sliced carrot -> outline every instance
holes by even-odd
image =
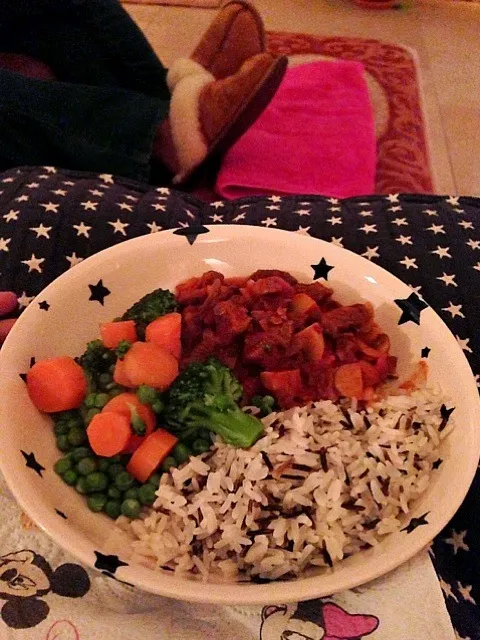
[[[357,341],[359,349],[366,355],[373,358],[377,358],[382,355],[388,353],[390,346],[390,341],[389,337],[385,334],[381,333],[375,337],[375,338],[371,343],[367,344],[366,342],[359,339]]]
[[[131,435],[130,419],[125,416],[115,412],[101,412],[93,417],[87,428],[87,435],[90,446],[95,454],[105,457],[111,457],[120,453],[124,450],[127,445]]]
[[[373,387],[377,385],[380,381],[380,374],[377,367],[366,361],[360,361],[358,363],[362,371],[362,375],[363,383],[365,387]]]
[[[154,343],[168,351],[179,361],[181,353],[181,330],[182,318],[181,313],[173,312],[158,318],[147,325],[145,332],[146,341]]]
[[[123,386],[128,388],[132,388],[136,386],[129,379],[126,374],[125,369],[125,365],[124,360],[118,359],[115,365],[113,377],[114,380],[118,385]]]
[[[146,428],[145,434],[142,436],[132,433],[127,445],[121,453],[133,453],[148,435],[153,432],[156,424],[156,418],[154,413],[150,407],[141,403],[135,393],[129,392],[125,392],[111,399],[103,408],[101,412],[111,412],[118,413],[128,418],[131,423],[132,415],[136,412],[145,424]]]
[[[125,320],[127,321],[111,322],[100,324],[100,332],[102,341],[105,347],[112,349],[115,349],[123,339],[132,343],[137,340],[137,334],[135,322],[132,320]]]
[[[364,383],[363,385],[362,369],[358,362],[340,366],[336,371],[334,380],[336,388],[341,395],[350,398],[354,397],[358,399],[363,397]]]
[[[319,318],[320,314],[320,308],[313,298],[304,293],[299,293],[294,295],[289,306],[289,317],[295,322],[302,322],[309,318]]]
[[[177,376],[179,371],[178,362],[174,356],[163,348],[152,342],[136,342],[131,347],[126,354],[124,359],[125,367],[124,371],[127,377],[135,387],[144,384],[162,391],[166,390],[170,386]]]
[[[294,337],[294,344],[298,346],[301,350],[305,352],[308,358],[312,362],[318,362],[322,360],[325,349],[325,343],[321,327],[318,323],[315,323],[297,333]]]
[[[138,482],[146,482],[159,465],[167,456],[179,440],[174,435],[161,428],[149,435],[133,454],[127,466],[127,470]]]
[[[26,383],[30,398],[36,408],[47,413],[59,412],[79,407],[85,396],[87,389],[87,382],[82,369],[72,358],[65,356],[40,361],[33,365],[27,374]]]

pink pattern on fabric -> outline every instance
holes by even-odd
[[[68,620],[59,620],[54,623],[50,628],[45,636],[45,640],[80,640],[80,635],[74,624]]]
[[[323,604],[323,612],[326,634],[323,640],[344,640],[360,638],[373,632],[378,626],[379,622],[376,616],[360,614],[350,614],[344,611],[343,609],[332,603]]]
[[[226,199],[262,194],[318,194],[342,198],[374,192],[376,149],[373,114],[363,65],[357,62],[336,60],[314,62],[290,68],[271,103],[260,117],[226,154],[217,178],[216,191]]]

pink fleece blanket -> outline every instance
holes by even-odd
[[[217,178],[216,191],[224,198],[234,198],[262,194],[318,194],[335,197],[347,197],[374,193],[376,150],[373,115],[362,63],[341,61],[319,61],[290,68],[274,98],[263,114],[226,154]]]

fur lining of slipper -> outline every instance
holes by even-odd
[[[169,117],[173,141],[180,166],[180,172],[174,179],[175,184],[182,180],[184,175],[203,161],[207,154],[208,147],[202,131],[200,119],[199,102],[200,95],[204,87],[216,79],[204,69],[202,74],[188,76],[183,78],[176,86],[171,97]]]
[[[184,78],[193,75],[198,75],[208,73],[203,66],[189,58],[179,58],[174,61],[168,71],[166,80],[168,88],[172,92],[178,83]]]

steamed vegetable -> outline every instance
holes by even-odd
[[[170,387],[167,396],[167,402],[164,416],[168,425],[177,433],[183,437],[189,437],[199,430],[210,430],[217,434],[228,444],[248,448],[263,434],[263,425],[258,419],[243,412],[237,404],[242,395],[242,387],[230,370],[212,357],[205,363],[191,363]]]
[[[102,412],[94,416],[87,428],[88,441],[93,452],[100,456],[111,457],[124,451],[130,439],[132,432],[129,418],[121,414],[113,412]]]
[[[130,380],[133,386],[146,385],[150,386],[161,391],[167,389],[174,380],[178,374],[178,362],[171,353],[154,343],[136,342],[129,349],[124,358],[124,372],[128,380]]]
[[[135,324],[133,320],[125,320],[127,321],[111,322],[100,324],[100,332],[102,340],[104,346],[110,349],[116,349],[118,345],[121,341],[135,342],[137,339],[137,334]]]
[[[162,347],[168,351],[178,360],[181,354],[181,331],[182,317],[180,313],[174,312],[158,318],[146,326],[145,336],[146,342],[152,342]]]
[[[64,356],[36,362],[27,374],[26,384],[29,395],[36,408],[47,413],[61,412],[79,407],[83,400],[87,389],[87,382],[82,368],[71,358]]]
[[[178,438],[169,432],[163,429],[158,429],[145,438],[144,441],[133,454],[127,465],[127,471],[137,480],[142,483],[146,482],[178,442]]]
[[[89,383],[89,390],[94,391],[104,385],[102,381],[102,376],[109,379],[111,376],[111,369],[114,365],[116,360],[116,355],[114,351],[105,347],[100,339],[88,342],[86,350],[77,360],[78,364],[82,367]]]
[[[146,295],[129,308],[123,315],[122,320],[132,320],[138,325],[143,328],[157,318],[165,315],[176,310],[177,306],[174,295],[172,292],[160,288]]]

